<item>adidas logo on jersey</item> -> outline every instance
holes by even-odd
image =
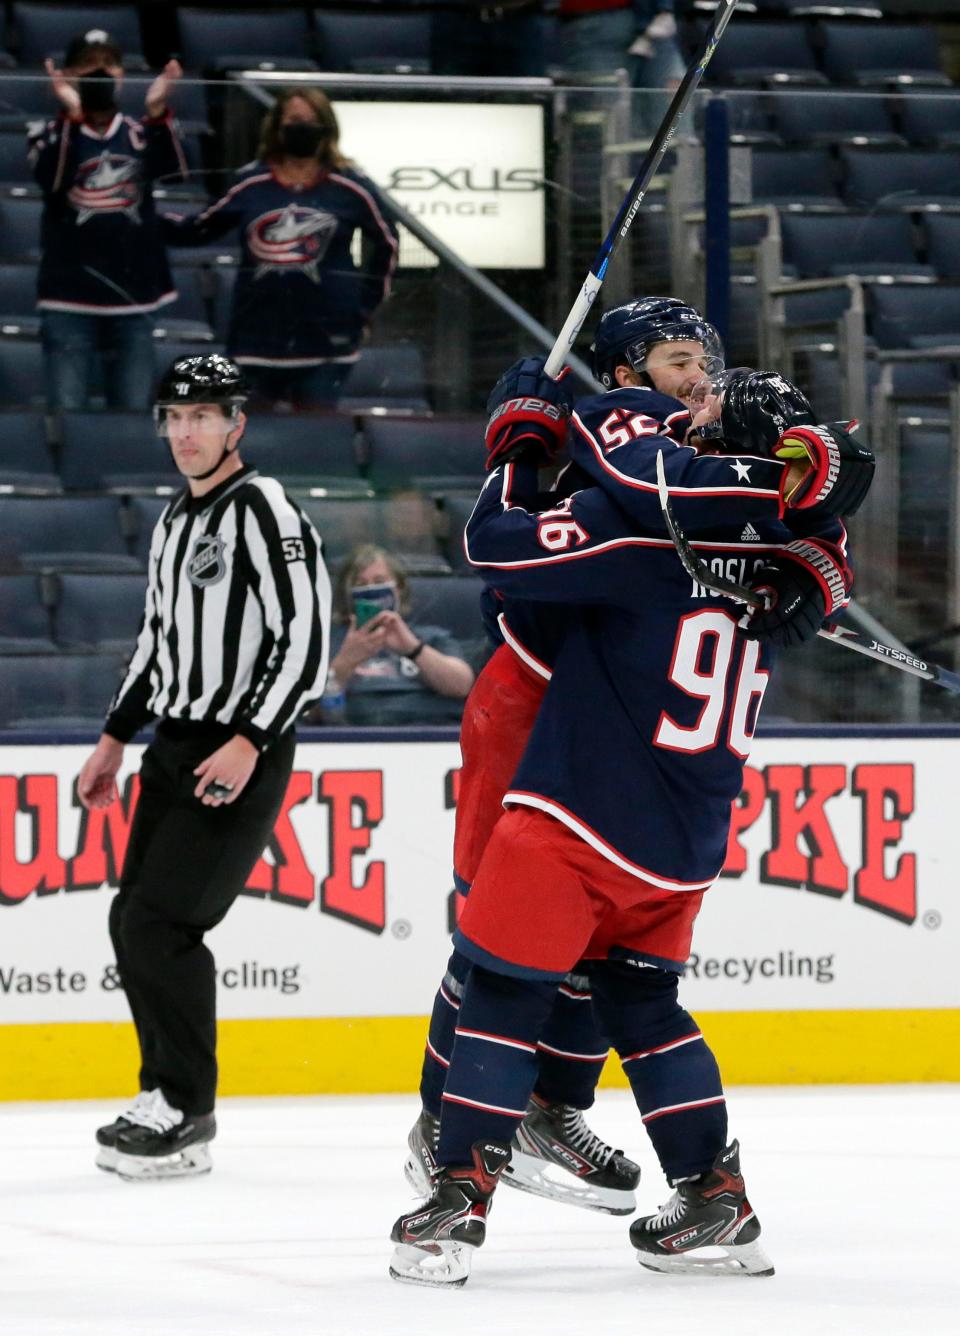
[[[760,542],[761,538],[759,534],[749,522],[745,527],[741,535],[741,541],[746,542]]]

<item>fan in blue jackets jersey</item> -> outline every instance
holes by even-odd
[[[225,195],[195,217],[166,219],[166,238],[171,245],[204,245],[237,230],[242,250],[227,333],[227,353],[242,366],[255,392],[269,400],[289,398],[304,406],[334,402],[376,308],[388,294],[397,254],[397,234],[376,187],[343,159],[339,151],[337,122],[328,100],[319,90],[306,89],[281,96],[265,118],[259,158],[241,171]],[[356,267],[351,252],[353,237],[360,231],[368,254],[363,268]]]
[[[96,28],[69,43],[63,72],[47,61],[52,91],[61,104],[62,115],[31,132],[28,143],[35,176],[44,196],[37,304],[41,312],[48,407],[52,410],[86,408],[98,353],[109,352],[112,360],[102,375],[108,403],[114,407],[147,408],[154,387],[153,312],[176,297],[151,190],[153,182],[178,179],[188,168],[166,97],[181,73],[177,62],[171,61],[146,92],[146,117],[139,121],[120,113],[115,102],[123,75],[120,50],[107,34]]]

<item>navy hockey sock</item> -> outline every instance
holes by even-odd
[[[539,1041],[539,1072],[535,1087],[536,1094],[549,1103],[560,1103],[584,1110],[593,1105],[596,1086],[608,1053],[609,1045],[601,1036],[593,1006],[588,975],[572,973],[565,978],[558,990],[554,1006]]]
[[[620,962],[601,962],[591,970],[595,1001],[602,1023],[613,1040],[663,1171],[671,1183],[709,1170],[727,1141],[727,1116],[719,1069],[693,1018],[679,1004],[676,996],[678,976],[663,970],[637,967]]]
[[[434,1117],[441,1117],[441,1099],[454,1045],[454,1031],[461,1002],[464,984],[471,966],[469,960],[455,949],[448,962],[445,974],[435,997],[424,1055],[421,1075],[420,1092],[423,1108]]]
[[[476,965],[472,966],[457,1019],[455,1044],[443,1096],[437,1163],[442,1166],[456,1166],[470,1163],[473,1143],[484,1140],[509,1142],[524,1116],[537,1073],[537,1040],[550,1012],[557,989],[557,983],[507,977]]]

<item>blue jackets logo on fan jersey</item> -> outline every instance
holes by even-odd
[[[100,157],[81,164],[75,181],[68,193],[69,202],[78,211],[77,226],[82,225],[95,215],[105,213],[122,213],[135,223],[140,223],[139,206],[140,202],[139,169],[136,159],[112,153],[105,150]]]
[[[254,274],[255,280],[274,270],[284,271],[292,267],[300,268],[315,284],[320,282],[318,266],[324,257],[338,225],[337,218],[326,211],[291,204],[281,210],[272,210],[256,218],[248,227],[248,244],[253,257],[259,262]]]

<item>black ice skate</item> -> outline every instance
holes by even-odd
[[[468,1166],[444,1168],[437,1171],[432,1196],[417,1212],[399,1218],[391,1231],[391,1240],[396,1244],[389,1270],[391,1277],[399,1281],[442,1287],[461,1287],[469,1277],[472,1252],[484,1243],[487,1213],[494,1190],[510,1155],[509,1145],[497,1142],[475,1142],[472,1148],[473,1163]]]
[[[581,1110],[568,1105],[547,1102],[533,1095],[527,1113],[514,1138],[510,1163],[504,1174],[504,1182],[512,1187],[553,1200],[614,1215],[630,1215],[636,1210],[635,1190],[640,1180],[640,1168],[620,1151],[604,1143],[588,1126]]]
[[[426,1198],[432,1193],[436,1171],[436,1151],[439,1138],[440,1120],[422,1108],[420,1115],[411,1129],[407,1139],[409,1152],[404,1168],[405,1177],[415,1194]]]
[[[111,1123],[98,1128],[95,1135],[98,1146],[95,1162],[97,1167],[107,1172],[115,1172],[118,1153],[116,1147],[117,1135],[121,1130],[134,1124],[139,1114],[150,1106],[157,1091],[140,1091],[128,1109]]]
[[[637,1250],[639,1263],[649,1269],[668,1274],[691,1274],[772,1276],[775,1269],[758,1242],[761,1226],[747,1199],[740,1170],[738,1141],[733,1141],[718,1157],[712,1169],[695,1179],[679,1182],[671,1200],[655,1215],[638,1219],[630,1226],[630,1239]]]
[[[161,1092],[157,1091],[148,1107],[136,1112],[128,1126],[117,1131],[115,1144],[117,1155],[115,1167],[119,1177],[127,1181],[156,1180],[199,1175],[211,1172],[212,1164],[208,1143],[215,1137],[216,1125],[214,1114],[189,1116],[169,1105]]]

